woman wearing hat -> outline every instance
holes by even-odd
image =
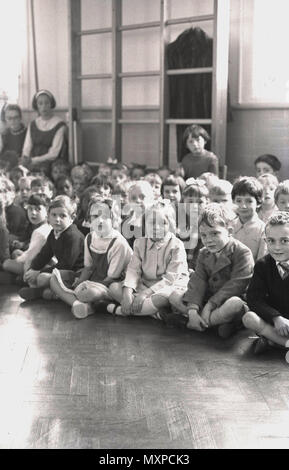
[[[38,117],[30,123],[28,129],[23,149],[22,158],[22,163],[32,171],[42,171],[48,176],[50,176],[50,168],[52,161],[59,157],[67,158],[66,129],[66,124],[59,117],[54,115],[53,110],[56,105],[55,97],[47,90],[39,90],[34,96],[32,102],[33,109],[38,112]]]

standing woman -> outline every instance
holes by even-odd
[[[56,101],[52,93],[47,90],[39,90],[34,96],[32,102],[33,109],[38,112],[38,117],[29,124],[23,150],[22,159],[22,163],[32,171],[43,171],[46,175],[50,177],[50,169],[52,161],[59,157],[67,158],[66,124],[58,117],[54,115],[53,110],[56,106]]]

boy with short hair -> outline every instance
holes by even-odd
[[[258,218],[257,210],[261,205],[263,198],[263,188],[261,183],[254,177],[249,177],[245,176],[239,178],[234,182],[232,192],[232,200],[236,207],[236,211],[238,216],[233,222],[233,236],[251,249],[255,261],[263,256],[267,253],[267,249],[264,238],[264,231],[265,225],[263,221]]]
[[[204,210],[199,219],[199,231],[204,248],[200,250],[195,271],[191,273],[186,292],[181,296],[181,289],[173,293],[170,298],[171,304],[188,317],[186,328],[203,331],[209,327],[218,326],[218,335],[224,338],[228,337],[239,328],[241,318],[245,311],[245,305],[241,297],[244,293],[252,275],[254,263],[251,251],[242,243],[232,237],[231,221],[230,216],[224,208],[215,203],[211,203]]]
[[[24,276],[24,280],[30,284],[34,284],[38,287],[30,288],[24,288],[19,291],[19,295],[26,300],[32,300],[42,297],[48,299],[54,298],[49,288],[52,269],[55,267],[61,270],[76,271],[83,267],[84,245],[84,236],[73,223],[76,213],[77,205],[67,196],[58,196],[51,201],[48,211],[48,220],[53,229],[49,234],[45,244],[37,255],[32,261],[31,266]],[[58,261],[56,265],[49,268],[45,268],[55,255]]]
[[[274,194],[275,203],[278,208],[279,211],[289,211],[289,179],[282,181],[277,187]]]
[[[267,349],[270,343],[289,348],[289,275],[289,214],[286,212],[278,212],[270,218],[266,225],[265,232],[268,249],[269,253],[261,259],[256,262],[253,275],[248,288],[247,297],[247,302],[250,309],[243,317],[243,322],[246,328],[254,331],[259,337],[256,342],[254,351],[257,355]]]

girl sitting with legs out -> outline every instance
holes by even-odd
[[[72,306],[72,312],[75,317],[79,319],[84,318],[94,313],[93,303],[111,299],[109,292],[109,287],[111,283],[118,281],[124,277],[125,270],[131,258],[132,251],[127,242],[120,232],[114,229],[114,225],[118,223],[115,216],[113,200],[99,197],[95,197],[90,200],[88,211],[88,216],[91,226],[91,232],[85,237],[84,254],[84,267],[79,277],[75,272],[69,279],[72,285],[72,290],[68,291],[63,286],[62,279],[67,279],[66,273],[58,272],[53,273],[50,284],[51,288],[56,295],[66,303]]]
[[[108,305],[108,312],[120,315],[152,316],[160,319],[157,311],[170,305],[168,299],[176,282],[179,286],[182,281],[186,286],[188,271],[185,249],[182,242],[171,232],[171,226],[173,230],[176,222],[171,219],[172,213],[166,204],[158,202],[144,212],[143,221],[145,236],[135,240],[133,255],[128,266],[124,283],[111,283],[109,290],[110,295],[121,305]]]

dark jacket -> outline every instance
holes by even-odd
[[[57,258],[58,262],[55,267],[59,269],[77,271],[83,268],[84,262],[84,236],[77,228],[74,224],[71,224],[65,231],[60,234],[59,238],[55,239],[54,230],[52,229],[45,244],[37,255],[33,260],[31,264],[31,269],[39,271],[43,269],[45,265],[49,263],[54,256]]]
[[[257,261],[254,270],[253,276],[250,282],[247,293],[247,302],[250,309],[255,312],[266,321],[272,323],[273,318],[280,315],[286,318],[289,318],[289,277],[283,280],[282,279],[278,271],[275,260],[268,254]]]

